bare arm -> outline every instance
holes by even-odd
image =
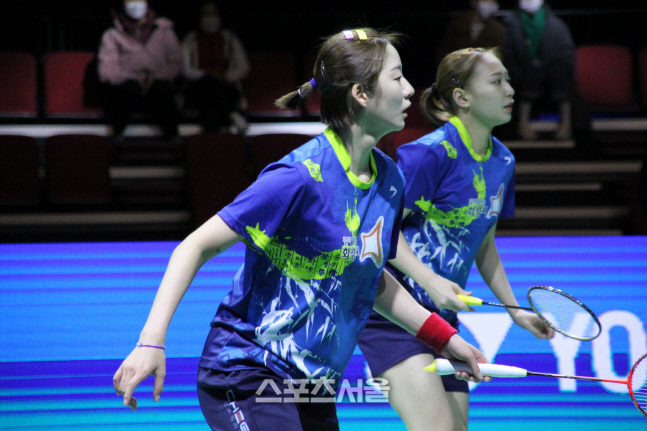
[[[482,243],[476,255],[475,263],[483,279],[501,303],[509,305],[519,305],[516,299],[506,275],[494,238],[495,236],[496,226],[493,226]],[[516,324],[529,331],[538,338],[552,338],[554,335],[554,331],[543,323],[537,315],[523,310],[509,309],[507,310]]]
[[[185,239],[173,252],[165,273],[159,287],[147,320],[140,335],[139,342],[147,345],[164,346],[166,333],[172,317],[193,279],[202,265],[240,240],[240,236],[234,231],[218,216],[214,216]],[[143,347],[134,349],[121,365],[113,377],[113,383],[117,393],[124,396],[124,405],[130,405],[133,411],[137,404],[132,397],[133,391],[138,384],[151,374],[155,375],[155,383],[153,393],[155,400],[158,401],[162,390],[165,374],[165,361],[164,350]]]
[[[394,267],[414,280],[423,288],[437,307],[441,309],[447,309],[458,312],[462,310],[471,312],[471,308],[458,298],[456,294],[468,295],[472,293],[464,290],[457,284],[437,274],[418,259],[411,249],[402,232],[400,231],[396,258],[389,261]],[[406,218],[410,213],[411,209],[404,209],[403,218]]]
[[[513,293],[509,282],[505,273],[501,259],[494,240],[496,225],[490,229],[479,249],[475,259],[475,263],[483,279],[495,295],[502,303],[510,305],[519,305]]]

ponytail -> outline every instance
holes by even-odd
[[[274,105],[283,109],[292,109],[292,110],[304,105],[310,98],[316,87],[314,79],[311,80],[303,84],[296,90],[282,96],[275,100]]]
[[[450,111],[450,109],[443,100],[439,97],[436,82],[432,86],[424,90],[420,97],[420,108],[425,119],[428,123],[435,127],[439,127],[448,121],[453,115]]]

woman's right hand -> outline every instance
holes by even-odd
[[[457,295],[471,295],[473,292],[468,292],[463,289],[456,283],[439,275],[435,274],[435,276],[424,281],[423,287],[437,308],[441,309],[445,309],[457,312],[462,311],[475,311],[470,307],[466,303],[459,299]]]
[[[136,347],[122,363],[116,372],[113,377],[113,383],[116,393],[124,398],[123,402],[125,406],[129,406],[133,411],[136,410],[137,402],[133,395],[134,390],[144,379],[153,374],[155,378],[153,393],[154,400],[158,402],[162,392],[166,371],[166,362],[164,350],[156,348],[146,347]]]

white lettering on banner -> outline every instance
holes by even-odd
[[[575,359],[582,341],[573,339],[564,336],[558,333],[555,333],[555,337],[549,341],[557,358],[557,374],[575,375]],[[577,388],[576,381],[568,379],[559,379],[559,390],[565,392],[574,392]]]
[[[489,362],[493,362],[495,356],[499,348],[503,342],[513,322],[509,314],[505,313],[472,313],[468,314],[459,314],[461,323],[468,328],[478,343],[481,350]],[[479,385],[473,382],[469,382],[470,390]]]
[[[630,358],[631,364],[647,351],[647,335],[643,324],[639,317],[629,311],[619,310],[610,310],[598,316],[603,330],[597,339],[592,341],[592,368],[596,377],[615,379],[624,379],[628,376],[617,376],[613,368],[613,353],[621,353],[612,351],[610,336],[611,329],[615,327],[624,328],[627,332]],[[484,313],[459,314],[460,321],[471,333],[476,341],[477,346],[483,353],[488,361],[492,363],[512,324],[512,320],[507,313]],[[572,339],[557,333],[549,343],[557,360],[557,374],[576,375],[575,360],[583,341]],[[589,314],[581,313],[576,315],[569,329],[581,332],[590,322]],[[561,392],[573,392],[577,390],[577,380],[567,379],[557,379]],[[611,392],[618,393],[627,392],[627,386],[618,384],[599,382],[605,389]],[[477,385],[470,383],[470,390]],[[647,380],[647,374],[642,380]]]
[[[612,328],[617,327],[623,328],[627,331],[630,357],[628,367],[647,351],[647,338],[642,323],[638,317],[631,313],[626,311],[614,310],[602,314],[599,318],[601,322],[602,330],[601,334],[593,342],[592,348],[593,358],[593,368],[597,376],[604,378],[615,379],[626,379],[628,373],[624,375],[617,375],[614,370],[611,351],[611,341],[610,332]],[[621,393],[628,393],[628,386],[605,382],[601,382],[601,385],[610,392]]]
[[[505,313],[470,313],[459,315],[461,323],[470,331],[478,343],[480,349],[483,353],[488,361],[492,362],[494,358],[505,338],[513,322],[509,314]]]
[[[582,341],[566,337],[561,334],[556,332],[554,338],[549,341],[557,358],[557,371],[559,374],[572,375],[576,375],[575,366],[575,359]],[[566,332],[578,334],[584,334],[587,325],[591,324],[591,316],[587,313],[577,313]],[[567,392],[574,392],[577,388],[576,380],[564,379],[559,379],[559,385],[560,391]],[[551,322],[557,322],[550,313],[546,313],[545,317]]]

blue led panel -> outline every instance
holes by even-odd
[[[177,242],[124,242],[116,243],[0,244],[0,430],[206,430],[194,390],[197,361],[214,312],[231,285],[232,277],[243,261],[244,247],[239,244],[206,264],[200,271],[176,313],[167,337],[168,375],[160,404],[151,401],[152,380],[146,380],[137,391],[139,410],[134,413],[123,407],[112,389],[112,374],[137,340],[169,258]],[[473,313],[463,313],[461,335],[481,349],[492,362],[519,366],[534,371],[624,379],[634,358],[647,351],[647,237],[576,237],[498,238],[497,242],[507,273],[519,302],[527,305],[526,292],[532,285],[551,285],[575,296],[596,312],[603,325],[602,335],[592,342],[581,342],[558,336],[552,341],[539,340],[513,324],[504,309],[483,306]],[[469,430],[560,430],[579,431],[647,429],[647,420],[633,407],[624,385],[531,377],[520,379],[499,379],[472,387]],[[350,384],[337,405],[342,430],[405,430],[398,417],[366,381],[366,366],[358,349],[344,376]],[[484,300],[498,302],[473,269],[467,287]]]

